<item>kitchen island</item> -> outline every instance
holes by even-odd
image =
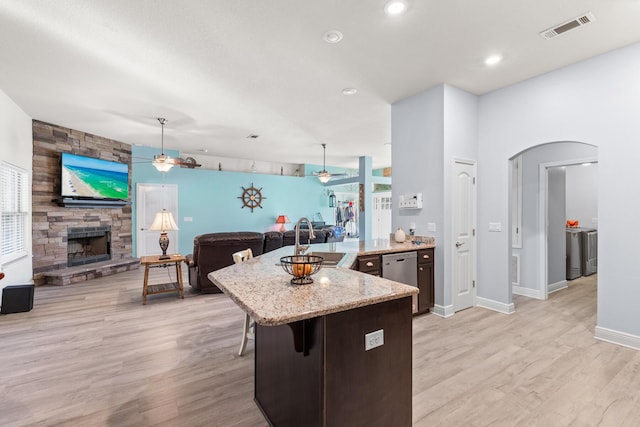
[[[411,426],[412,295],[418,292],[417,288],[350,270],[357,256],[363,253],[352,244],[313,244],[309,251],[334,251],[347,253],[335,268],[323,268],[313,277],[314,283],[307,285],[291,285],[289,276],[279,264],[280,257],[292,254],[292,247],[285,247],[254,258],[242,264],[231,266],[209,273],[208,277],[256,321],[255,340],[255,400],[270,424],[276,426],[351,426],[356,425],[379,426]],[[406,251],[406,245],[393,251]]]

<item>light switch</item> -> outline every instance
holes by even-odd
[[[492,232],[500,232],[502,231],[501,227],[501,223],[489,223],[489,231]]]
[[[184,222],[192,222],[193,220],[193,218],[191,217],[185,217],[183,218]]]

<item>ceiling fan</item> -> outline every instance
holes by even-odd
[[[323,152],[323,170],[319,172],[313,172],[313,175],[318,177],[319,181],[323,183],[327,183],[332,177],[347,176],[347,173],[331,173],[326,170],[326,144],[322,142]]]
[[[172,158],[164,153],[164,125],[169,121],[165,118],[157,118],[162,127],[161,136],[161,154],[155,155],[152,161],[152,165],[160,172],[167,172],[174,166],[179,166],[183,168],[188,168],[192,169],[201,166],[193,157],[188,157],[184,159],[180,158]]]

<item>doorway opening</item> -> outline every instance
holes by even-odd
[[[389,239],[392,231],[391,221],[392,223],[392,203],[391,192],[373,193],[372,231],[372,239]]]
[[[158,244],[159,232],[149,229],[157,213],[165,209],[172,214],[174,218],[178,219],[178,185],[172,184],[137,183],[136,188],[136,237],[135,244],[137,257],[161,254],[162,250]],[[168,254],[180,253],[180,248],[178,244],[178,231],[172,230],[167,232],[169,239],[169,247],[166,249]]]
[[[511,172],[510,183],[510,280],[513,294],[544,300],[548,298],[549,293],[566,288],[568,283],[567,274],[567,241],[566,232],[567,220],[577,220],[582,227],[597,230],[597,147],[587,144],[575,142],[556,142],[536,146],[519,153],[510,159]]]

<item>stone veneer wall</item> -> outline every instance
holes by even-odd
[[[112,238],[111,244],[112,260],[132,258],[132,224],[131,205],[115,208],[60,207],[52,200],[60,197],[61,185],[61,153],[65,152],[129,164],[130,173],[131,169],[131,145],[83,132],[33,120],[33,170],[32,193],[33,263],[34,281],[37,286],[46,283],[42,272],[67,268],[67,228],[72,227],[111,226]],[[131,172],[129,177],[129,194],[131,195]]]

